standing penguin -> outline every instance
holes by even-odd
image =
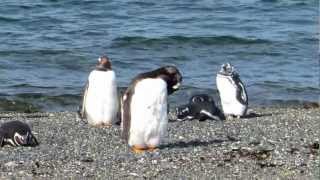
[[[80,114],[81,118],[86,118],[89,124],[96,127],[109,127],[116,121],[118,109],[119,109],[118,104],[116,77],[115,73],[112,69],[110,60],[107,56],[103,56],[99,58],[98,63],[95,69],[89,75],[87,83],[85,89],[83,97],[83,101]]]
[[[5,123],[0,126],[0,147],[1,147],[8,144],[8,145],[15,146],[35,146],[39,145],[37,140],[32,133],[30,128],[27,124],[20,121],[11,121]]]
[[[165,66],[150,72],[140,74],[134,78],[124,94],[122,101],[122,136],[132,149],[136,153],[147,150],[151,151],[160,146],[160,144],[167,131],[168,116],[167,105],[168,107],[167,97],[175,91],[179,89],[180,84],[182,80],[182,76],[177,68],[173,66]]]
[[[221,69],[218,73],[216,79],[217,89],[218,89],[221,101],[223,112],[226,118],[229,119],[236,115],[237,119],[246,114],[247,109],[248,105],[248,98],[245,86],[240,79],[240,78],[239,74],[235,71],[234,67],[229,63],[222,65]]]

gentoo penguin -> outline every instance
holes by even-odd
[[[8,144],[8,145],[15,146],[31,146],[33,147],[38,145],[38,141],[37,140],[32,133],[30,128],[27,124],[20,121],[12,121],[4,123],[0,127],[0,145],[1,147]]]
[[[89,76],[86,85],[83,97],[83,101],[80,114],[82,118],[86,118],[89,124],[96,127],[109,127],[116,121],[118,109],[119,109],[118,104],[118,100],[116,78],[115,72],[111,69],[111,62],[107,56],[103,56],[99,58],[96,68],[89,74]]]
[[[208,119],[219,120],[223,120],[224,118],[223,114],[222,113],[218,107],[216,106],[214,101],[212,97],[206,94],[199,94],[191,97],[189,101],[189,104],[183,105],[180,106],[175,109],[177,116],[177,120],[180,121],[188,120],[197,119],[201,121]]]
[[[229,119],[235,116],[238,118],[245,115],[247,110],[248,104],[248,98],[245,86],[240,79],[240,78],[239,74],[235,71],[234,67],[229,63],[221,65],[221,69],[216,76],[216,82],[218,91],[220,96],[221,102],[222,107],[224,115]]]
[[[122,101],[122,136],[135,153],[139,153],[147,150],[151,151],[157,148],[160,144],[167,131],[168,115],[168,108],[167,97],[175,91],[179,89],[180,84],[182,80],[182,76],[177,68],[173,66],[166,66],[152,71],[140,74],[134,78],[125,92]]]

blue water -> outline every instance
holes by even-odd
[[[181,71],[184,78],[182,90],[170,97],[170,101],[174,104],[184,103],[191,94],[203,92],[216,96],[215,76],[222,63],[230,62],[236,67],[247,87],[250,105],[271,105],[279,103],[313,101],[319,102],[320,93],[319,82],[319,51],[318,0],[232,0],[228,1],[192,0],[175,1],[163,0],[156,1],[110,0],[67,0],[63,1],[53,0],[1,0],[0,8],[0,111],[16,111],[27,109],[45,111],[58,111],[75,110],[80,100],[80,93],[89,72],[93,69],[98,57],[105,54],[110,57],[117,75],[119,87],[126,87],[132,78],[138,73],[151,70],[167,64],[176,65]]]

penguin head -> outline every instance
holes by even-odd
[[[166,66],[159,69],[158,68],[159,73],[159,77],[165,80],[167,84],[168,92],[170,94],[171,94],[175,91],[178,90],[181,84],[182,80],[182,76],[178,69],[174,66]]]
[[[175,111],[175,113],[177,117],[178,122],[179,121],[183,121],[189,119],[193,119],[194,117],[192,113],[192,107],[188,104],[186,105],[182,105],[178,107],[175,108],[176,113]]]
[[[3,144],[8,144],[14,146],[36,146],[38,145],[38,141],[37,140],[33,135],[29,126],[26,124],[22,122],[18,121],[12,121],[10,122],[4,123],[0,128],[0,143],[2,140],[1,146],[5,145]]]
[[[197,94],[199,95],[195,95],[190,98],[189,103],[199,103],[208,102],[212,103],[213,102],[214,104],[213,98],[208,95],[204,94]]]
[[[99,70],[103,70],[105,71],[113,69],[111,68],[111,64],[110,59],[106,56],[105,55],[100,57],[99,56],[98,62],[96,68]]]
[[[228,75],[232,75],[235,71],[234,67],[229,63],[224,64],[222,65],[219,73],[221,74]]]
[[[38,145],[38,143],[36,139],[31,132],[28,131],[26,134],[20,134],[19,132],[15,132],[14,136],[13,137],[14,143],[17,145],[25,146],[29,146],[33,147]]]

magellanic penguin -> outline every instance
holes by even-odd
[[[175,109],[175,113],[177,117],[177,120],[180,121],[198,119],[199,121],[203,121],[207,119],[218,120],[223,120],[224,116],[218,107],[216,106],[214,101],[212,97],[206,94],[198,94],[192,96],[189,101],[189,104],[179,106]]]
[[[151,151],[158,148],[167,132],[168,114],[168,108],[167,97],[175,91],[179,89],[180,84],[182,80],[182,76],[177,68],[173,66],[165,66],[153,71],[140,74],[133,79],[130,85],[125,92],[122,101],[122,136],[135,153],[146,151]]]
[[[83,100],[82,105],[80,112],[81,117],[87,120],[89,124],[95,127],[109,127],[117,121],[117,115],[119,107],[116,78],[115,72],[111,69],[111,62],[107,56],[103,56],[99,58],[98,63],[96,67],[89,75],[88,79],[83,96]]]
[[[245,115],[248,107],[248,98],[245,86],[240,79],[240,78],[239,74],[235,71],[234,67],[229,63],[221,65],[221,69],[216,76],[216,82],[218,91],[220,96],[223,112],[226,118],[229,119],[235,116],[238,118]]]
[[[0,145],[1,147],[5,145],[18,146],[29,146],[33,147],[38,145],[39,144],[37,140],[32,133],[32,132],[28,124],[24,123],[20,121],[12,121],[4,123],[0,127]]]

